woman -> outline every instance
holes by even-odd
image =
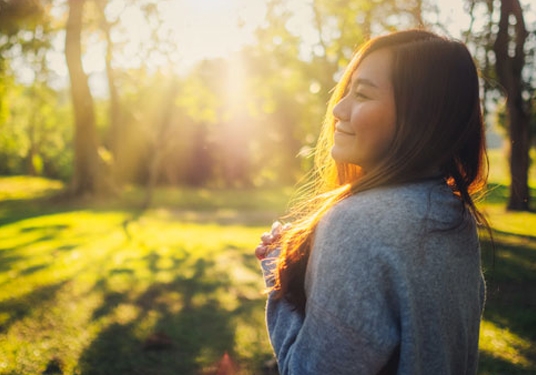
[[[296,209],[292,226],[283,231],[276,224],[271,234],[265,234],[257,250],[270,291],[267,307],[267,327],[281,374],[475,374],[477,369],[479,326],[484,303],[485,286],[481,271],[476,223],[487,223],[475,206],[471,196],[485,185],[487,164],[477,71],[468,50],[463,44],[423,30],[409,30],[376,38],[367,43],[355,56],[334,91],[316,151],[315,185],[307,200]]]

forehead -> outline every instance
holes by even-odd
[[[391,52],[386,49],[375,51],[363,58],[352,75],[352,83],[357,84],[363,82],[369,82],[378,87],[382,88],[382,87],[386,88],[391,86],[392,56]]]

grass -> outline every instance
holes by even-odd
[[[536,212],[510,212],[505,209],[508,193],[507,164],[499,150],[495,150],[490,153],[490,190],[485,200],[480,204],[480,208],[485,212],[493,229],[494,245],[493,247],[486,235],[483,235],[483,263],[487,284],[487,301],[481,330],[479,375],[527,375],[536,373]],[[533,209],[536,199],[536,169],[532,168],[529,178]]]
[[[143,194],[134,190],[127,192],[124,197],[90,202],[64,202],[46,199],[46,195],[61,188],[57,183],[19,177],[0,179],[4,198],[0,205],[0,359],[0,374],[210,374],[227,351],[244,374],[260,373],[264,363],[271,355],[264,327],[264,306],[263,285],[252,250],[259,236],[284,208],[287,197],[279,191],[246,191],[242,192],[162,189],[155,200],[156,206],[138,218],[132,202],[143,201]]]
[[[37,374],[141,374],[214,374],[221,358],[227,352],[238,366],[241,374],[267,374],[264,363],[272,357],[265,329],[263,285],[252,251],[260,234],[284,210],[290,190],[235,191],[160,189],[155,196],[153,208],[140,215],[135,206],[143,200],[143,192],[132,189],[113,199],[69,202],[48,198],[63,187],[57,182],[25,177],[0,178],[0,375]],[[483,260],[488,286],[488,300],[481,330],[481,375],[536,374],[536,214],[505,212],[503,172],[496,168],[490,176],[496,188],[481,205],[494,227],[495,251],[484,237]]]

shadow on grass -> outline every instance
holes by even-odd
[[[68,228],[68,225],[42,225],[44,226],[22,228],[15,232],[5,236],[0,236],[0,273],[6,273],[18,268],[17,265],[24,262],[28,256],[26,252],[27,249],[57,239],[60,232]],[[44,261],[16,271],[13,277],[21,277],[28,276],[46,269],[52,266],[56,259],[56,256],[62,253],[68,252],[76,248],[80,244],[65,244],[53,249],[48,257],[39,254],[35,255]],[[2,243],[3,239],[9,240],[14,239],[17,243],[11,246]],[[11,282],[8,277],[4,282],[0,282],[0,287],[5,283]]]
[[[483,263],[487,284],[487,300],[484,315],[484,319],[491,322],[496,326],[507,330],[522,339],[530,343],[530,348],[515,348],[517,352],[531,363],[530,372],[526,372],[524,368],[493,357],[484,353],[481,359],[481,366],[482,370],[494,369],[490,374],[515,374],[536,373],[536,320],[536,237],[530,236],[518,236],[502,232],[495,232],[495,254],[489,241],[483,241]]]
[[[164,267],[159,266],[160,256],[155,250],[144,258],[148,269],[154,275],[164,271],[176,270],[172,279],[168,282],[153,282],[142,292],[138,294],[118,293],[113,291],[110,281],[114,274],[129,277],[133,276],[128,268],[115,269],[96,283],[95,288],[104,293],[103,304],[93,313],[93,320],[105,319],[113,315],[118,305],[130,306],[136,311],[134,318],[125,323],[115,322],[105,328],[84,352],[79,361],[79,370],[81,375],[134,374],[204,374],[213,365],[227,352],[234,356],[236,322],[238,316],[248,316],[263,306],[261,301],[243,301],[236,307],[227,305],[222,297],[229,294],[232,287],[232,281],[228,273],[218,269],[216,262],[210,259],[192,259],[191,255],[177,250],[178,256],[171,257],[172,262]]]
[[[0,201],[0,226],[17,222],[26,219],[48,215],[52,213],[67,212],[73,209],[67,204],[63,204],[60,199],[55,196],[49,196],[28,200],[26,199],[12,199]]]
[[[17,249],[17,247],[13,247],[15,248],[0,249],[0,272],[6,272],[10,270],[13,264],[15,264],[19,262],[25,258],[21,255],[15,254],[12,253]]]
[[[0,334],[8,331],[11,325],[27,316],[39,306],[54,299],[57,294],[67,282],[63,281],[58,283],[41,287],[42,288],[35,289],[31,292],[16,298],[13,298],[0,302],[0,316],[6,316],[9,318],[4,321],[0,321]]]
[[[480,359],[479,372],[480,374],[499,375],[534,375],[534,369],[530,369],[520,368],[520,366],[493,356],[487,353],[480,353]]]

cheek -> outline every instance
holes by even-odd
[[[378,108],[364,108],[356,111],[352,114],[351,123],[352,127],[356,133],[369,138],[369,140],[379,139],[391,140],[394,136],[396,125],[396,120],[394,114],[382,107]]]
[[[386,148],[390,146],[394,138],[395,132],[396,127],[394,119],[390,117],[385,117],[378,122],[378,127],[376,136],[376,140],[378,144],[378,147]]]

